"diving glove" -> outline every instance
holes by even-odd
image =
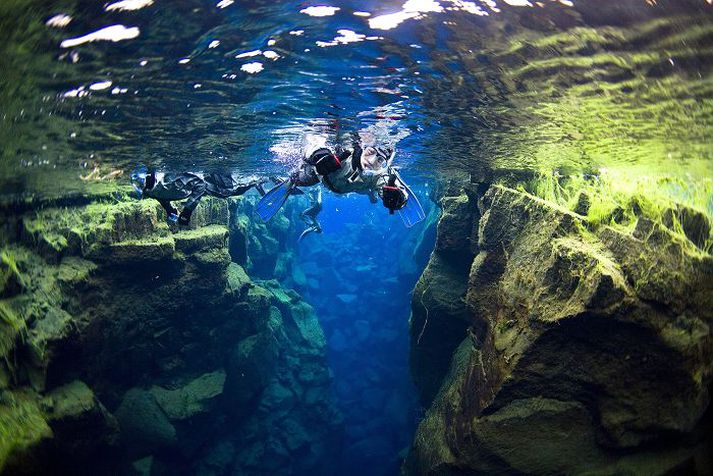
[[[405,191],[396,185],[396,176],[392,174],[389,179],[388,184],[382,188],[382,200],[384,207],[388,208],[391,215],[392,214],[405,206],[407,201],[407,195]]]

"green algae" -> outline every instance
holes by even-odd
[[[10,360],[9,355],[14,348],[18,337],[23,335],[23,333],[26,329],[24,321],[6,301],[0,301],[0,358],[3,358],[11,371],[15,369]]]
[[[710,221],[709,203],[713,198],[713,180],[706,178],[695,181],[687,181],[680,177],[636,175],[631,176],[606,170],[585,174],[563,175],[556,171],[538,174],[530,180],[519,183],[517,188],[569,210],[577,212],[585,216],[590,225],[596,228],[603,225],[612,226],[628,233],[632,233],[640,217],[644,217],[667,228],[688,241],[692,232],[683,224],[686,214],[696,214],[702,228],[698,233],[707,235],[694,240],[695,245],[703,251],[709,253],[713,245],[713,238],[710,234],[710,226],[704,223]],[[583,196],[587,197],[586,210],[577,210]]]
[[[11,392],[3,390],[0,394],[0,472],[11,454],[22,454],[43,439],[52,437],[52,432],[47,423],[38,403],[28,392],[21,391]]]
[[[5,249],[0,252],[0,296],[4,297],[14,295],[22,291],[26,286],[26,279],[18,268],[15,255],[12,251]]]

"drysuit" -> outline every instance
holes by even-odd
[[[178,221],[179,224],[186,225],[190,222],[191,215],[204,195],[208,195],[223,198],[242,195],[255,186],[261,191],[261,181],[256,178],[246,178],[236,174],[200,173],[186,172],[178,174],[174,174],[159,172],[153,172],[147,174],[142,192],[144,196],[156,199],[166,211],[170,221]],[[186,199],[179,216],[177,209],[170,202]]]

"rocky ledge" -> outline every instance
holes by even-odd
[[[429,408],[418,430],[405,470],[406,474],[709,474],[712,470],[710,398],[713,346],[710,326],[713,319],[713,257],[689,238],[701,233],[666,225],[670,220],[647,216],[640,209],[630,227],[591,224],[582,216],[531,195],[502,186],[466,190],[444,198],[435,251],[415,291],[411,324],[412,370],[423,404]],[[710,225],[706,222],[704,228],[710,243]]]
[[[339,447],[340,420],[330,397],[330,374],[326,365],[324,336],[311,307],[294,291],[282,288],[276,281],[253,281],[241,264],[269,259],[258,251],[252,257],[246,228],[249,200],[205,200],[196,212],[191,230],[170,230],[157,202],[113,200],[107,196],[82,204],[56,202],[25,213],[2,211],[2,262],[0,272],[0,471],[4,474],[295,474],[327,474]]]

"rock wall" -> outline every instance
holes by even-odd
[[[713,319],[713,257],[689,240],[691,233],[667,228],[672,220],[658,220],[635,209],[638,216],[631,227],[592,226],[584,217],[523,192],[499,185],[486,189],[471,189],[444,198],[436,249],[414,293],[411,327],[412,369],[423,403],[431,405],[417,432],[404,472],[408,474],[458,475],[467,474],[709,474],[712,470],[710,397],[713,345],[710,326]]]
[[[282,288],[276,281],[253,281],[244,268],[273,254],[256,248],[255,243],[272,243],[280,239],[263,227],[261,236],[248,235],[250,200],[204,200],[197,210],[190,230],[169,229],[159,205],[153,201],[118,201],[107,196],[90,200],[85,204],[58,201],[52,204],[36,204],[36,211],[18,212],[18,207],[3,209],[2,258],[0,285],[0,469],[3,474],[217,474],[329,474],[331,461],[340,448],[340,416],[332,404],[324,336],[312,308],[294,291]]]

